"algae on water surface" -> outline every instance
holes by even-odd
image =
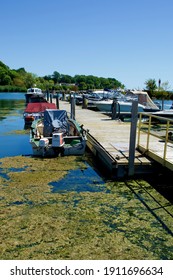
[[[118,259],[173,259],[173,237],[165,230],[157,217],[164,216],[167,226],[171,228],[172,219],[169,215],[165,217],[161,208],[158,209],[155,217],[152,212],[158,205],[143,189],[149,189],[153,196],[158,196],[158,193],[148,184],[144,181],[115,182],[109,181],[104,183],[98,180],[98,177],[91,172],[90,180],[87,171],[90,167],[85,163],[85,157],[62,157],[51,159],[41,159],[17,156],[18,157],[5,158],[1,159],[0,194],[1,213],[0,234],[1,238],[0,243],[0,259],[7,259]],[[75,181],[73,176],[73,188],[66,186],[70,180],[68,176],[70,170],[82,170],[86,172],[76,172],[81,179]],[[61,182],[64,187],[64,191],[56,192],[52,192],[52,182]],[[82,187],[82,173],[85,177],[84,184],[87,184],[87,173],[89,184],[93,181],[94,187],[93,189]],[[159,200],[162,205],[168,203],[161,195]],[[148,210],[143,202],[144,198],[152,211]],[[80,188],[76,185],[80,182]],[[8,175],[8,177],[2,175],[4,174]]]

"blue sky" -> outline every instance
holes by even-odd
[[[50,75],[55,71],[73,76],[77,74],[90,75],[94,75],[100,77],[109,77],[116,78],[128,88],[145,88],[145,81],[149,79],[161,79],[162,83],[168,81],[171,90],[173,87],[173,1],[171,0],[7,0],[1,2],[1,12],[0,21],[1,29],[0,60],[13,69],[24,67],[27,72],[33,73],[39,76]]]

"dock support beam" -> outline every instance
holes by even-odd
[[[49,103],[49,100],[50,94],[48,89],[46,93],[46,98]]]
[[[112,120],[114,120],[119,119],[120,113],[120,106],[116,98],[115,98],[112,103],[112,109],[111,107],[112,111]]]
[[[82,100],[82,109],[87,109],[88,101],[84,94],[83,93]]]
[[[59,108],[59,98],[60,97],[56,96],[56,106],[58,110]]]
[[[136,100],[132,102],[131,123],[130,135],[129,152],[129,161],[128,172],[128,176],[133,176],[134,174],[134,165],[135,157],[136,139],[136,131],[137,127],[138,111],[138,100],[137,102]]]
[[[71,118],[75,120],[75,97],[73,96],[72,95],[70,100],[71,104]]]

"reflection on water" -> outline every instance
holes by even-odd
[[[25,106],[25,101],[24,94],[22,93],[0,93],[0,148],[1,146],[0,153],[0,158],[2,157],[13,156],[24,154],[24,155],[32,153],[31,152],[31,148],[29,142],[29,131],[26,131],[26,134],[23,133],[24,126],[23,113]]]

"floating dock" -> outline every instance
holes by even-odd
[[[75,117],[78,122],[82,125],[83,124],[85,130],[89,130],[87,138],[88,138],[87,145],[91,151],[102,164],[106,167],[113,177],[122,178],[120,177],[128,176],[129,170],[129,152],[130,132],[131,122],[123,122],[119,120],[113,120],[108,116],[98,111],[93,111],[88,109],[84,109],[80,106],[75,106]],[[136,146],[134,158],[134,174],[144,174],[153,170],[154,163],[159,163],[163,165],[163,160],[159,160],[159,157],[157,157],[157,152],[164,149],[163,142],[160,142],[156,139],[152,138],[151,141],[155,148],[155,156],[151,157],[151,154],[146,152],[143,144],[146,142],[146,137],[145,133],[140,132],[141,141],[142,145],[140,146],[138,142]],[[60,100],[59,105],[60,109],[64,109],[68,112],[70,112],[70,103]],[[165,166],[172,170],[173,170],[173,144],[171,144],[172,154],[171,156],[171,151],[169,151],[169,165]]]

